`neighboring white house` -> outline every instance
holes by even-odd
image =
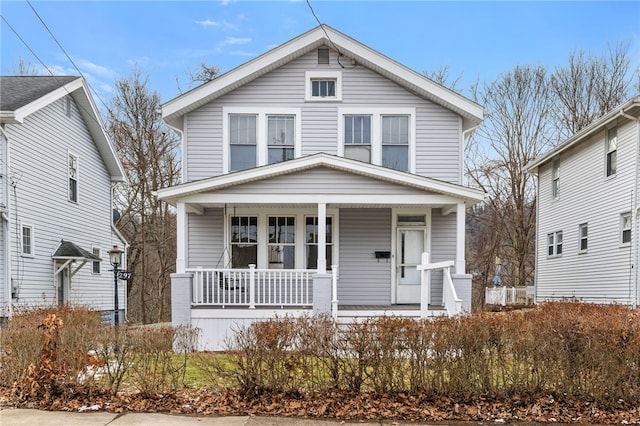
[[[630,100],[599,119],[551,151],[529,164],[527,168],[538,176],[536,287],[536,301],[541,301],[566,299],[597,303],[614,303],[637,306],[640,301],[639,286],[639,221],[640,137],[640,96]]]
[[[471,277],[465,271],[465,209],[483,199],[484,193],[463,185],[464,139],[482,120],[484,108],[331,28],[318,27],[162,105],[163,120],[182,135],[183,184],[158,191],[158,197],[177,207],[177,272],[172,278],[172,323],[193,325],[202,329],[202,348],[221,348],[229,327],[276,315],[299,315],[305,312],[326,312],[341,320],[389,314],[419,317],[459,312],[470,309]],[[428,252],[435,268],[421,286],[421,255]]]
[[[124,172],[109,139],[85,81],[78,76],[1,76],[0,81],[0,295],[1,317],[9,316],[15,307],[67,304],[87,306],[102,311],[106,319],[111,319],[114,307],[114,282],[107,252],[115,245],[124,248],[127,244],[113,225],[112,186],[125,180]],[[127,286],[119,284],[119,308],[124,313]]]

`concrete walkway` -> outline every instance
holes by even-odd
[[[233,417],[188,416],[151,413],[134,413],[118,414],[102,412],[68,412],[5,408],[0,411],[0,425],[5,426],[23,425],[50,426],[64,425],[85,426],[108,426],[143,425],[162,426],[166,425],[185,426],[191,425],[214,426],[307,426],[321,425],[328,426],[342,424],[373,426],[406,424],[399,422],[388,421],[380,422],[376,421],[370,422],[305,419],[274,417],[243,416]],[[409,423],[416,426],[420,423]]]

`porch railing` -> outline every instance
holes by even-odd
[[[503,305],[512,304],[529,304],[533,303],[534,286],[518,287],[500,287],[491,287],[485,288],[485,304],[492,304]]]
[[[248,308],[254,308],[258,306],[310,306],[312,302],[312,275],[317,271],[313,270],[281,269],[258,269],[251,265],[248,269],[207,269],[201,268],[189,269],[185,272],[193,273],[192,290],[192,306],[248,306]]]
[[[434,263],[430,263],[430,258],[429,253],[422,253],[421,264],[416,267],[421,271],[421,316],[425,318],[428,314],[428,306],[430,298],[430,283],[427,279],[429,270],[443,269],[443,303],[449,316],[457,315],[462,313],[462,301],[458,296],[451,276],[450,269],[455,263],[452,261],[447,261]]]

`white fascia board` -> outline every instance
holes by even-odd
[[[0,111],[0,123],[13,124],[17,124],[22,123],[23,119],[24,118],[16,117],[16,116],[14,111]]]
[[[568,139],[559,145],[525,165],[525,169],[532,173],[543,164],[551,160],[556,156],[587,139],[589,137],[605,128],[609,124],[624,114],[627,109],[640,106],[640,97],[635,97],[609,112],[572,136]]]
[[[319,203],[333,204],[364,205],[370,204],[375,205],[420,205],[431,204],[435,205],[452,204],[460,202],[460,198],[439,194],[394,195],[384,194],[379,195],[373,194],[333,194],[329,193],[321,194],[269,194],[257,193],[235,194],[222,194],[213,192],[191,195],[180,200],[187,204],[191,203],[199,205],[214,204],[302,204],[315,205]]]
[[[183,199],[202,192],[213,191],[222,188],[247,183],[253,181],[296,172],[315,167],[323,166],[382,180],[427,191],[435,192],[475,203],[484,200],[485,195],[482,191],[424,177],[413,175],[382,167],[321,153],[271,165],[265,166],[185,184],[160,190],[156,193],[159,198],[170,202],[178,198]]]

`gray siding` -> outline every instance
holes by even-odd
[[[377,261],[374,255],[374,251],[391,251],[391,209],[341,209],[340,216],[338,300],[342,304],[358,304],[387,305],[391,303],[391,262]]]
[[[450,214],[442,217],[440,209],[433,209],[432,212],[431,262],[436,262],[456,260],[456,214]],[[441,269],[437,271],[432,271],[431,303],[437,305],[442,305],[443,285],[443,273]]]
[[[289,108],[299,108],[301,115],[302,150],[300,155],[308,155],[320,152],[334,154],[338,153],[338,109],[346,107],[399,108],[416,108],[416,170],[418,174],[460,184],[462,163],[460,119],[457,114],[415,95],[391,81],[360,65],[341,69],[333,60],[331,65],[317,65],[317,55],[314,51],[283,66],[255,80],[188,114],[186,118],[185,145],[185,180],[198,180],[219,174],[222,170],[222,107]],[[304,96],[305,84],[305,72],[318,69],[341,71],[343,94],[342,102],[305,102]]]
[[[620,246],[620,214],[631,211],[635,174],[635,153],[637,141],[636,125],[628,122],[618,127],[617,175],[608,179],[605,175],[605,131],[599,133],[560,156],[560,194],[558,199],[553,200],[551,190],[551,163],[545,164],[539,171],[539,211],[537,245],[537,268],[536,283],[537,301],[573,297],[587,301],[627,303],[634,297],[631,246]],[[547,234],[561,230],[563,234],[563,252],[561,257],[547,257]],[[588,223],[588,252],[579,254],[578,226],[583,223]]]
[[[69,303],[88,305],[104,310],[113,308],[113,279],[107,253],[113,244],[123,245],[112,233],[111,225],[112,215],[110,177],[75,103],[69,117],[65,113],[65,99],[60,99],[27,117],[22,125],[6,125],[11,153],[11,169],[16,189],[11,191],[11,223],[12,277],[19,287],[19,303],[54,303],[57,297],[56,288],[53,278],[54,271],[51,257],[61,239],[69,240],[90,251],[93,246],[100,247],[102,254],[101,274],[92,274],[91,263],[85,264],[73,278],[69,294]],[[79,159],[78,182],[78,203],[68,202],[68,151],[77,155]],[[18,252],[20,246],[16,242],[16,234],[19,238],[21,223],[33,225],[35,253],[33,257],[23,257]],[[125,293],[122,285],[120,306],[125,306]]]
[[[320,167],[284,176],[279,176],[272,178],[235,186],[231,188],[218,190],[216,194],[266,194],[270,193],[303,194],[346,194],[355,193],[359,194],[402,195],[423,195],[427,192],[399,185],[349,173],[332,170],[327,168]]]
[[[223,268],[228,266],[224,264],[224,210],[220,208],[205,209],[205,215],[188,214],[188,268],[194,268],[199,266],[205,268]]]

